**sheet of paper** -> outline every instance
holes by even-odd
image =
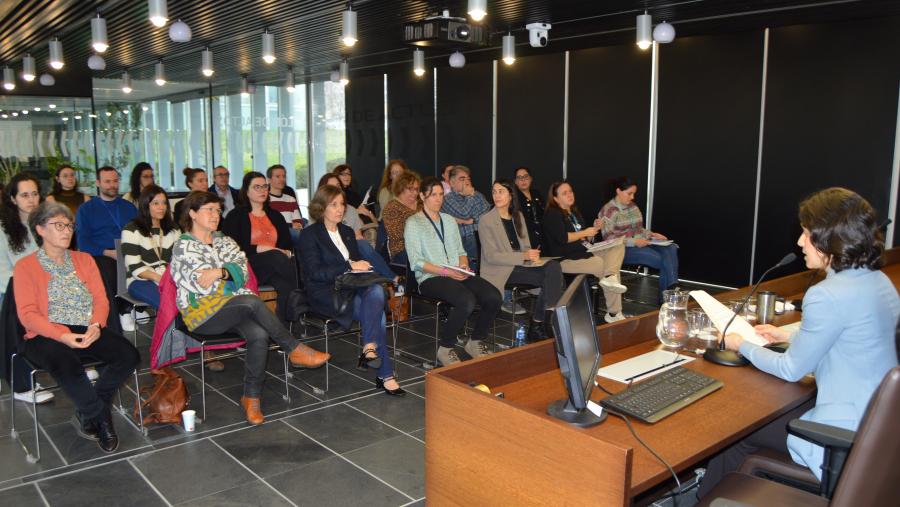
[[[593,252],[600,251],[619,245],[623,243],[623,238],[617,238],[594,243],[586,247],[589,252]]]
[[[783,330],[789,334],[788,340],[786,341],[790,342],[793,335],[795,333],[800,329],[802,321],[798,321],[791,324],[788,324],[783,326],[779,326],[779,329]]]
[[[674,243],[674,241],[672,240],[658,240],[654,239],[649,241],[651,245],[662,246],[668,246]]]
[[[624,383],[635,382],[646,379],[673,368],[686,364],[695,358],[678,354],[674,352],[658,349],[599,369],[597,374],[602,377]]]
[[[471,271],[466,270],[456,266],[452,266],[447,264],[441,264],[441,268],[442,267],[465,274],[469,276],[475,276],[475,273]]]
[[[372,186],[369,186],[361,202],[365,205],[366,203],[367,205],[369,200],[371,189],[372,191]]]
[[[698,303],[710,318],[716,328],[721,332],[735,313],[703,290],[696,290],[689,293]],[[736,333],[742,336],[745,340],[760,346],[764,346],[768,343],[765,339],[757,335],[752,325],[740,316],[736,316],[728,329],[728,333]]]

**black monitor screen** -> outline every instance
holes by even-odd
[[[584,408],[594,386],[594,379],[601,360],[601,355],[598,342],[589,285],[584,274],[575,279],[562,296],[554,310],[553,324],[556,336],[557,353],[561,371],[566,378],[566,383],[572,404],[579,409]]]

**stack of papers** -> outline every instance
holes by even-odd
[[[597,375],[623,383],[635,382],[645,379],[694,360],[694,357],[687,356],[664,350],[655,350],[599,369]]]
[[[672,240],[663,240],[651,239],[650,242],[651,245],[662,246],[668,246],[673,244],[675,242]]]
[[[722,332],[725,327],[735,314],[734,312],[708,294],[707,292],[700,290],[690,292],[691,297],[695,299],[708,316],[719,332]],[[761,346],[765,346],[769,342],[757,335],[752,325],[740,316],[735,316],[728,329],[728,333],[737,333],[745,340],[751,343]]]
[[[595,252],[605,250],[619,245],[623,243],[623,238],[619,238],[611,239],[591,244],[586,245],[587,252]]]
[[[474,272],[461,268],[457,266],[453,266],[448,264],[441,264],[441,267],[454,271],[465,274],[469,276],[473,276],[477,275]]]

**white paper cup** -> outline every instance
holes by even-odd
[[[184,410],[181,414],[184,428],[186,432],[192,432],[195,430],[196,410]]]

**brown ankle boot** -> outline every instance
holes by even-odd
[[[260,409],[260,398],[250,398],[243,396],[241,398],[241,404],[245,411],[247,420],[250,424],[257,425],[264,423],[264,416]]]
[[[318,351],[304,344],[299,344],[289,355],[289,359],[293,366],[307,368],[317,368],[325,364],[330,358],[330,354]]]

